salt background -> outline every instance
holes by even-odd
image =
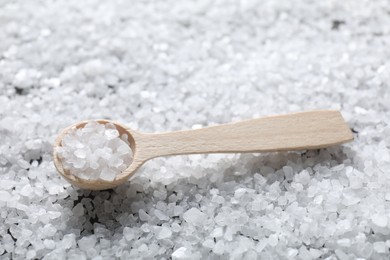
[[[390,92],[390,7],[388,1],[356,0],[336,1],[171,1],[0,1],[0,259],[110,259],[115,258],[208,259],[338,259],[388,259],[390,242],[390,128],[389,124]],[[307,152],[233,155],[196,155],[154,159],[141,168],[130,182],[113,190],[97,192],[79,190],[67,183],[56,173],[51,155],[54,138],[61,129],[80,120],[99,118],[113,119],[146,132],[169,131],[229,122],[266,115],[323,108],[339,109],[356,133],[354,142],[343,146]]]

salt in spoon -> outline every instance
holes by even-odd
[[[112,181],[81,179],[69,173],[63,166],[56,148],[62,146],[62,140],[71,129],[84,127],[89,121],[80,122],[63,130],[56,139],[54,146],[54,163],[61,176],[74,185],[85,189],[96,190],[103,190],[115,187],[127,181],[136,171],[142,165],[147,161],[155,157],[184,154],[225,153],[269,152],[314,149],[323,148],[344,143],[353,140],[353,134],[345,122],[339,111],[329,110],[312,111],[273,116],[214,126],[193,130],[159,133],[152,134],[135,131],[119,123],[106,120],[95,120],[102,124],[110,123],[114,124],[120,135],[127,134],[129,143],[133,153],[133,159],[129,167],[121,173]]]

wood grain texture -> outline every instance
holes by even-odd
[[[153,134],[141,133],[133,130],[119,123],[106,120],[96,120],[100,123],[113,123],[121,134],[125,133],[129,135],[130,146],[133,151],[133,160],[130,166],[111,182],[100,180],[84,180],[70,174],[64,169],[55,148],[62,145],[62,139],[70,129],[83,127],[88,121],[80,122],[63,130],[55,141],[53,154],[55,166],[60,174],[71,183],[82,188],[94,190],[101,190],[115,187],[127,181],[146,161],[156,157],[184,154],[211,153],[229,153],[262,152],[295,150],[316,149],[341,144],[353,140],[352,133],[339,112],[331,110],[321,110],[266,117],[222,125],[207,127],[202,129]]]
[[[338,111],[312,111],[249,120],[223,125],[208,127],[202,129],[155,134],[142,134],[137,143],[139,144],[138,148],[145,159],[161,156],[183,154],[208,153],[228,153],[261,152],[314,149],[321,148],[344,143],[352,140],[353,136],[351,131]]]

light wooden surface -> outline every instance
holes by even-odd
[[[352,133],[339,112],[331,110],[313,111],[274,116],[203,128],[202,129],[153,134],[140,133],[118,123],[113,122],[121,133],[127,132],[130,136],[131,147],[134,153],[133,163],[112,182],[100,181],[87,181],[79,179],[65,172],[57,155],[54,151],[54,161],[58,170],[67,180],[76,185],[88,189],[105,189],[114,187],[124,182],[135,173],[138,168],[148,160],[156,157],[183,154],[210,153],[228,153],[261,152],[315,149],[341,144],[353,140]],[[67,130],[66,128],[56,140],[55,146],[61,145],[61,141]],[[81,127],[87,122],[82,122],[75,125]],[[110,121],[104,120],[99,120],[100,123],[105,123]]]

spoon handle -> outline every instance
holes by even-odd
[[[144,158],[150,158],[168,155],[205,153],[227,153],[260,152],[314,149],[322,148],[347,142],[353,140],[353,136],[350,129],[349,129],[339,111],[327,110],[321,110],[266,117],[255,119],[192,130],[152,134],[141,134],[142,141],[142,150],[144,150]]]

